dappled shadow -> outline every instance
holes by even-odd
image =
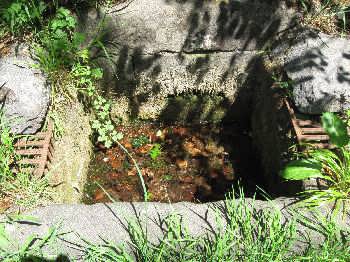
[[[281,5],[280,1],[271,1],[267,3],[259,1],[250,2],[232,1],[215,4],[205,1],[179,1],[165,0],[165,4],[160,2],[160,8],[183,10],[183,15],[179,10],[179,25],[176,30],[181,30],[181,34],[185,34],[185,39],[174,39],[174,44],[156,39],[150,40],[155,37],[150,30],[155,30],[139,21],[140,17],[135,17],[136,23],[140,23],[140,28],[134,30],[125,25],[125,28],[121,27],[114,28],[114,32],[104,32],[104,37],[100,40],[108,48],[114,51],[118,50],[119,54],[111,54],[112,62],[115,66],[115,71],[118,81],[106,80],[109,93],[119,97],[127,96],[129,103],[129,113],[134,118],[138,116],[140,106],[148,101],[150,97],[165,91],[165,95],[175,95],[178,90],[168,90],[177,85],[184,85],[188,83],[176,83],[167,87],[164,84],[164,73],[167,77],[171,69],[165,68],[161,61],[165,59],[171,59],[169,66],[175,62],[174,73],[183,73],[176,71],[175,67],[184,67],[186,72],[194,77],[194,82],[188,84],[197,87],[201,85],[210,85],[208,76],[212,74],[215,67],[220,64],[218,76],[223,86],[230,79],[234,78],[242,59],[254,60],[255,52],[260,52],[269,48],[281,29],[285,29],[294,25],[295,21],[283,21],[278,12]],[[127,13],[134,12],[138,3],[134,2],[119,15],[116,11],[113,23],[119,23]],[[216,60],[218,56],[225,57],[226,65],[220,60]],[[153,18],[147,17],[144,21],[150,19],[150,24],[154,23]],[[155,50],[148,47],[155,41]],[[209,90],[207,91],[214,94],[217,90]],[[113,47],[111,43],[119,43]],[[183,92],[191,92],[192,88]],[[249,68],[246,68],[245,72],[249,72]],[[186,81],[187,75],[182,79]],[[247,56],[247,51],[252,53]],[[175,30],[169,26],[170,30]]]
[[[128,216],[121,215],[118,209],[110,205],[106,205],[121,228],[126,231],[130,240],[127,244],[126,252],[132,253],[136,260],[142,260],[146,246],[149,254],[160,255],[159,250],[165,242],[172,247],[172,251],[176,251],[176,248],[190,248],[184,251],[196,250],[200,253],[205,247],[214,246],[220,238],[229,241],[242,241],[243,247],[231,246],[232,249],[225,249],[226,253],[237,252],[237,248],[242,250],[252,248],[243,243],[251,243],[273,245],[275,234],[284,234],[278,236],[279,244],[288,249],[286,255],[306,254],[311,247],[316,251],[321,248],[324,239],[335,241],[340,245],[347,246],[349,234],[345,223],[349,221],[349,212],[339,212],[337,216],[333,216],[329,213],[329,209],[325,206],[317,210],[313,211],[289,205],[290,200],[280,200],[276,202],[255,200],[246,198],[240,193],[237,199],[218,202],[199,206],[183,204],[179,206],[163,205],[149,203],[147,208],[136,203],[130,203]],[[340,224],[333,224],[336,220]],[[117,252],[121,249],[113,248]],[[179,245],[178,247],[170,244]]]
[[[24,262],[68,262],[73,261],[75,260],[70,260],[69,257],[68,257],[64,255],[60,255],[53,259],[46,259],[41,256],[38,256],[32,255],[15,261]]]
[[[265,124],[271,120],[265,121],[266,115],[259,113],[261,106],[269,106],[260,101],[269,95],[273,96],[272,102],[277,105],[280,97],[285,96],[277,93],[273,84],[274,69],[269,68],[266,64],[275,62],[282,58],[281,64],[291,72],[304,72],[293,82],[296,87],[313,80],[315,76],[306,69],[316,70],[324,75],[326,67],[333,61],[327,61],[322,51],[322,46],[311,49],[304,53],[295,54],[286,63],[283,59],[290,47],[302,43],[311,38],[317,39],[319,33],[302,29],[298,22],[298,15],[290,12],[289,8],[293,5],[293,1],[272,0],[266,1],[221,1],[215,4],[210,1],[180,0],[159,0],[158,5],[148,2],[154,10],[150,16],[142,17],[138,4],[143,3],[146,15],[150,7],[142,1],[135,0],[122,9],[111,10],[112,15],[101,30],[100,42],[111,52],[108,56],[103,49],[96,49],[95,56],[97,62],[105,68],[106,74],[103,86],[110,97],[127,98],[128,114],[134,120],[140,115],[141,107],[146,105],[152,108],[158,102],[153,100],[164,97],[168,99],[164,108],[159,113],[159,121],[169,123],[200,123],[211,122],[222,108],[226,108],[218,123],[239,123],[244,130],[250,131],[252,122],[259,121],[261,132],[269,132]],[[286,161],[285,156],[269,173],[262,175],[258,180],[262,181],[262,177],[274,177],[267,189],[284,193],[280,186],[282,182],[277,174]],[[341,66],[337,69],[337,80],[341,83],[350,83],[350,75],[347,69]],[[277,144],[271,143],[272,153],[277,155],[288,150],[287,144]],[[270,125],[272,133],[290,132],[291,126]],[[219,98],[219,102],[208,111],[205,104],[208,100],[206,95]],[[283,117],[272,117],[274,121],[288,121],[283,112]],[[328,103],[332,98],[326,95],[320,104]],[[164,14],[162,21],[154,21],[160,14]],[[252,115],[257,113],[262,119],[252,119]],[[170,19],[176,15],[177,23]],[[256,152],[260,159],[266,157]],[[269,114],[274,114],[278,111],[270,110]],[[348,59],[350,55],[345,53],[344,58]]]

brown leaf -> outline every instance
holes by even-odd
[[[118,173],[109,173],[111,174],[107,174],[109,175],[107,176],[109,180],[115,180],[119,178],[120,176],[120,174]]]
[[[110,159],[110,164],[114,169],[118,169],[121,168],[122,164],[122,161],[119,159]]]
[[[137,170],[133,169],[127,172],[127,176],[135,176],[136,175],[136,171]]]
[[[185,136],[188,132],[187,128],[181,127],[176,127],[178,128],[173,128],[172,133],[176,135],[183,136]]]
[[[153,145],[151,144],[147,144],[141,147],[136,150],[137,153],[145,154],[147,153],[152,149]]]
[[[192,156],[197,156],[201,154],[201,150],[195,147],[195,146],[192,142],[186,141],[183,144],[183,146],[184,150]]]
[[[188,162],[187,160],[177,159],[176,162],[177,167],[181,169],[186,169],[188,166]]]
[[[105,195],[103,191],[104,190],[98,189],[95,191],[94,197],[95,201],[99,201],[103,199],[104,199]]]

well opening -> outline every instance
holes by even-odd
[[[244,120],[240,120],[231,116],[230,111],[236,104],[230,104],[221,96],[212,96],[197,94],[187,94],[180,96],[173,96],[168,99],[167,106],[160,115],[159,119],[151,121],[136,120],[120,125],[117,129],[125,135],[120,142],[131,154],[138,164],[142,171],[143,178],[152,201],[169,202],[189,201],[194,202],[207,202],[225,199],[225,195],[232,191],[232,187],[243,186],[247,195],[253,196],[257,191],[257,187],[266,188],[261,173],[261,164],[253,145],[252,134],[248,117]],[[143,201],[143,192],[137,171],[131,160],[118,145],[109,149],[96,145],[90,164],[87,182],[85,186],[83,203],[111,202],[110,196],[117,201]]]

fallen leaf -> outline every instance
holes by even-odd
[[[218,146],[214,141],[209,141],[205,147],[205,150],[210,153],[215,154],[219,154],[224,153],[224,148],[222,146]]]
[[[186,135],[188,131],[187,128],[181,127],[176,127],[178,128],[173,128],[172,133],[176,135],[183,136],[185,136]]]
[[[181,182],[188,183],[193,183],[193,178],[190,176],[183,176],[185,177],[181,177],[180,180]]]
[[[150,169],[146,168],[145,168],[144,167],[143,172],[148,178],[153,178],[154,176],[154,171],[153,173]]]
[[[123,145],[124,145],[124,147],[128,149],[132,149],[132,145],[129,141],[125,141]]]
[[[181,169],[186,169],[188,166],[188,162],[187,160],[177,159],[176,162],[177,167]]]
[[[192,156],[197,156],[201,154],[201,150],[197,148],[196,148],[194,144],[188,141],[185,141],[183,144],[183,146],[184,150]]]
[[[153,145],[151,144],[147,144],[143,146],[138,148],[136,151],[138,153],[145,154],[147,153],[152,149]]]
[[[95,201],[99,201],[103,199],[105,196],[104,192],[100,189],[99,189],[95,191],[94,197]]]
[[[119,159],[112,159],[114,160],[110,161],[110,165],[115,169],[119,169],[122,165],[122,161]]]
[[[119,178],[120,176],[120,174],[118,173],[111,173],[109,174],[108,175],[108,179],[111,180],[115,180]]]
[[[129,171],[127,173],[128,176],[135,176],[137,172],[138,171],[134,168]]]

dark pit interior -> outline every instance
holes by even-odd
[[[243,186],[247,195],[253,195],[256,191],[257,185],[263,188],[260,165],[254,151],[250,131],[234,122],[224,124],[166,125],[159,123],[149,123],[139,122],[126,126],[121,126],[119,130],[124,134],[121,144],[128,149],[140,167],[150,196],[150,201],[171,202],[189,201],[194,202],[207,202],[225,199],[225,194],[231,191],[232,187]],[[141,184],[136,169],[131,160],[118,146],[108,149],[97,146],[91,162],[83,202],[90,204],[101,202],[110,202],[112,197],[115,201],[143,201],[143,194]]]

